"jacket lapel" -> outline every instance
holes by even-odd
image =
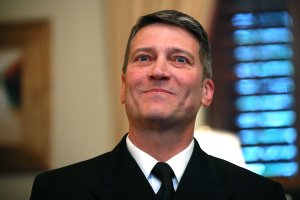
[[[107,163],[103,172],[99,185],[95,185],[92,189],[92,192],[96,199],[114,200],[118,199],[143,200],[152,200],[155,198],[155,194],[147,180],[138,165],[128,151],[126,145],[126,135],[111,153],[112,155],[108,156]],[[195,139],[195,145],[192,156],[177,188],[174,198],[174,200],[200,199],[203,200],[228,200],[233,192],[226,188],[222,178],[215,166],[210,161],[211,158],[202,150]]]
[[[134,159],[130,154],[127,149],[125,136],[122,140],[111,153],[113,154],[108,161],[102,177],[100,185],[97,185],[91,189],[97,199],[114,200],[118,199],[145,200],[153,200],[155,194],[143,173]]]
[[[215,166],[211,164],[209,156],[202,150],[195,139],[195,145],[194,150],[192,156],[184,173],[176,191],[174,200],[190,199],[213,200],[228,200],[233,192],[226,188],[222,180],[222,178]]]

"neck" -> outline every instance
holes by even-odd
[[[191,142],[193,138],[194,126],[184,129],[158,130],[139,130],[133,127],[129,127],[129,138],[132,142],[134,144],[139,148],[153,157],[159,161],[164,162],[168,160],[185,149]]]

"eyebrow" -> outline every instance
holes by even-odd
[[[132,55],[133,55],[140,52],[150,52],[154,51],[154,48],[150,47],[144,47],[142,48],[138,48],[134,50],[131,54]]]
[[[172,47],[171,49],[170,47],[170,52],[175,53],[182,53],[186,55],[192,59],[194,60],[195,58],[193,54],[188,51],[178,48]]]
[[[184,50],[180,48],[172,47],[171,47],[167,49],[168,52],[175,53],[182,53],[186,55],[192,59],[195,59],[193,54],[188,51]],[[151,47],[141,47],[143,48],[138,48],[131,53],[130,55],[134,55],[140,52],[155,52],[155,48]]]

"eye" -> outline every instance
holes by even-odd
[[[179,56],[175,58],[175,61],[181,63],[188,63],[188,61],[185,57]]]
[[[139,56],[137,60],[139,61],[146,62],[144,61],[149,61],[149,57],[145,55],[140,55],[142,56]]]

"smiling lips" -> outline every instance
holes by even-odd
[[[144,92],[142,93],[153,93],[151,92],[156,93],[163,93],[174,94],[174,93],[168,90],[160,88],[154,88],[147,90]]]

